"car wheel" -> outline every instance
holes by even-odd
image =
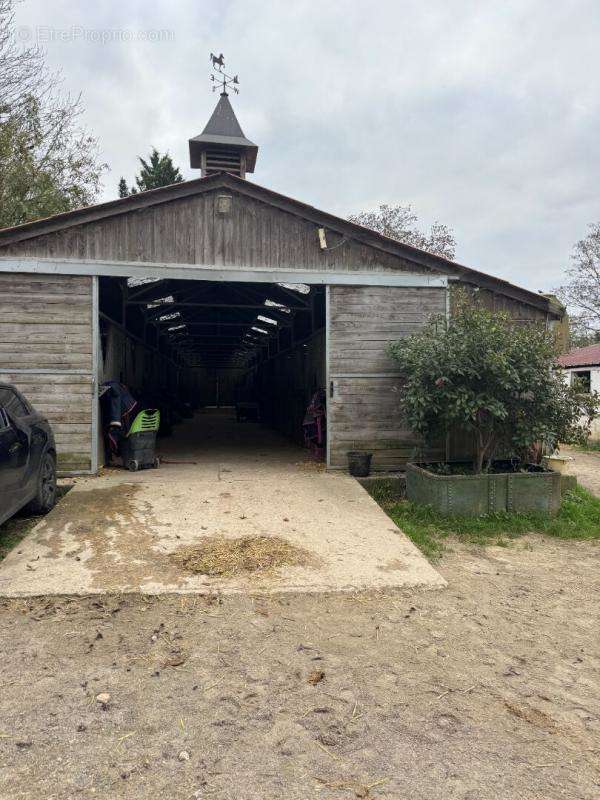
[[[38,475],[37,487],[37,491],[35,496],[26,507],[27,512],[35,515],[48,513],[55,506],[57,497],[56,464],[54,457],[51,453],[45,453],[42,458]]]
[[[159,457],[155,457],[153,463],[153,467],[154,469],[158,469],[160,466],[160,459]]]
[[[127,469],[130,471],[137,471],[139,468],[139,462],[135,459],[130,459],[127,463]]]

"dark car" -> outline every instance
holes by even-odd
[[[0,383],[0,524],[26,506],[26,512],[32,514],[45,514],[53,508],[56,502],[56,453],[54,437],[50,425],[44,416],[35,410],[13,386]]]

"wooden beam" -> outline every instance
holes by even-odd
[[[173,303],[167,303],[160,307],[149,309],[153,317],[168,313],[179,308],[200,308],[239,309],[260,310],[265,316],[269,316],[270,306],[255,304],[239,304],[208,302],[204,303],[190,302],[180,302],[176,301]],[[291,307],[292,310],[301,311],[308,311],[308,308],[300,307]],[[145,305],[144,301],[132,301],[129,305]]]
[[[185,324],[188,330],[194,328],[204,327],[209,328],[218,328],[222,327],[227,328],[247,328],[256,323],[253,321],[226,322],[220,321],[207,321],[205,322],[199,321],[192,322],[180,323],[178,324]],[[276,328],[269,323],[264,323],[260,320],[257,320],[257,324],[262,324],[266,327],[267,325],[274,330],[281,330],[289,325],[278,324]]]
[[[448,280],[448,275],[416,274],[404,272],[380,272],[375,268],[370,272],[297,269],[275,269],[264,267],[238,268],[209,265],[111,261],[15,257],[0,257],[0,272],[24,272],[50,274],[95,275],[114,277],[153,277],[175,279],[241,283],[303,283],[309,285],[387,286],[422,287],[446,287]],[[534,295],[540,305],[547,309],[548,300],[540,295]],[[523,290],[523,294],[533,294]]]

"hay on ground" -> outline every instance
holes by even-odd
[[[312,459],[299,462],[296,462],[296,466],[308,472],[324,472],[326,469],[326,464],[320,460]]]
[[[276,536],[244,536],[239,538],[207,537],[198,545],[182,547],[172,554],[172,558],[179,566],[192,573],[213,576],[231,577],[242,573],[264,573],[285,566],[301,566],[311,562],[311,554],[307,551],[291,544],[283,538]]]

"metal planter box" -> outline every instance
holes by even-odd
[[[561,500],[561,479],[559,474],[551,471],[523,472],[471,475],[442,475],[431,472],[419,464],[407,464],[406,475],[407,499],[418,504],[429,505],[442,514],[448,515],[479,516],[497,512],[510,512],[517,513],[540,512],[553,515],[559,512]]]

